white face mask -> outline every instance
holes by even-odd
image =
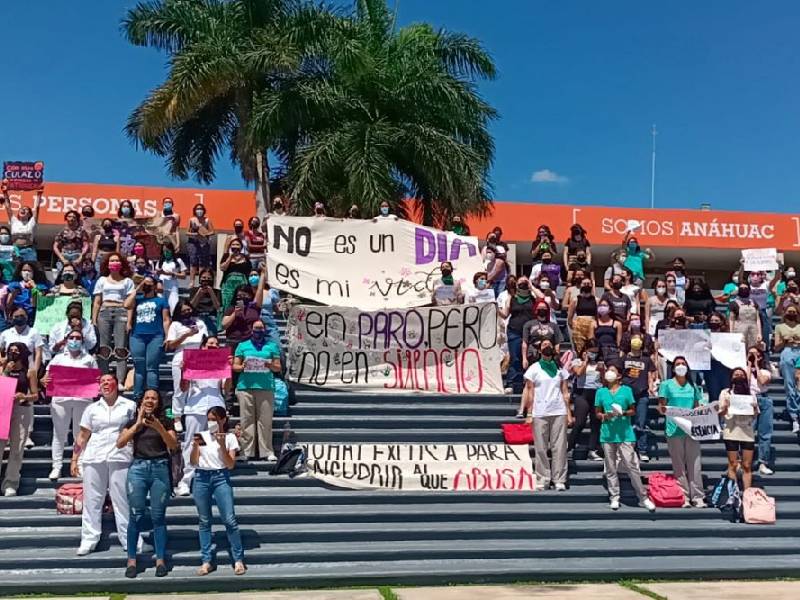
[[[607,371],[604,376],[605,380],[610,383],[613,383],[617,381],[618,377],[617,373],[613,371]]]
[[[208,424],[208,430],[211,435],[216,435],[219,431],[219,425],[217,421],[209,421]]]
[[[686,376],[688,372],[688,367],[682,364],[675,367],[674,370],[675,375],[682,377]]]
[[[547,280],[545,280],[540,282],[540,289],[545,290],[551,289],[550,288],[550,282]]]

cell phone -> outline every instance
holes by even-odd
[[[240,300],[237,300],[235,306],[239,309],[243,309],[244,307],[244,302]]]
[[[205,440],[201,434],[194,434],[194,439],[197,440],[199,445],[201,446],[205,446],[206,444]]]

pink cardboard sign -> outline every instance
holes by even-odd
[[[59,365],[52,365],[49,370],[51,381],[47,389],[48,395],[55,397],[93,398],[99,396],[99,379],[102,373],[100,369],[63,366]]]
[[[16,389],[18,380],[15,378],[0,376],[0,439],[9,440],[10,425],[12,413],[15,402]]]
[[[218,349],[190,349],[184,350],[183,359],[183,379],[188,380],[219,379],[231,378],[230,353],[230,348],[220,348]]]

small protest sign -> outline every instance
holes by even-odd
[[[659,352],[667,361],[672,361],[678,356],[684,356],[692,370],[710,370],[710,364],[712,343],[709,330],[700,329],[665,329],[659,333]]]
[[[28,191],[42,189],[44,182],[44,163],[41,161],[5,161],[3,167],[3,175],[2,179],[7,181],[8,191]]]
[[[245,372],[250,373],[266,373],[271,371],[270,365],[268,361],[262,358],[246,358],[244,361],[244,368]]]
[[[731,394],[729,397],[728,415],[733,416],[753,416],[755,412],[754,404],[755,398],[748,394]]]
[[[774,271],[778,269],[777,252],[776,248],[768,248],[766,249],[746,249],[742,250],[742,257],[744,260],[744,271]]]
[[[685,433],[690,436],[696,441],[700,441],[719,440],[721,435],[717,402],[693,409],[686,409],[666,406],[666,416],[674,421],[677,426]]]
[[[183,357],[183,377],[185,380],[226,379],[231,377],[231,368],[229,360],[230,356],[230,348],[220,348],[216,349],[190,349],[184,350]]]
[[[711,354],[714,359],[721,363],[726,367],[730,369],[746,367],[746,352],[744,339],[742,333],[723,333],[711,332]]]
[[[10,424],[14,405],[16,401],[15,397],[18,379],[4,376],[0,376],[0,439],[5,440],[9,440]]]
[[[14,260],[14,246],[8,245],[0,245],[0,261],[10,261]]]
[[[51,381],[47,389],[48,394],[54,397],[65,397],[90,399],[99,396],[99,380],[102,373],[100,369],[65,366],[61,365],[51,365],[49,371]]]
[[[75,297],[66,295],[52,296],[47,296],[39,295],[36,303],[37,309],[34,325],[41,335],[48,335],[54,326],[66,319],[66,311],[69,304],[76,301]],[[83,318],[89,319],[91,314],[91,298],[79,298],[78,300],[82,303]]]

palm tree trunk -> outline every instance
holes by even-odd
[[[269,185],[269,166],[266,152],[262,151],[258,151],[255,156],[256,170],[256,214],[262,221],[271,210],[271,201]]]
[[[433,227],[434,223],[434,218],[433,203],[431,199],[427,197],[422,197],[423,217],[423,226]]]

